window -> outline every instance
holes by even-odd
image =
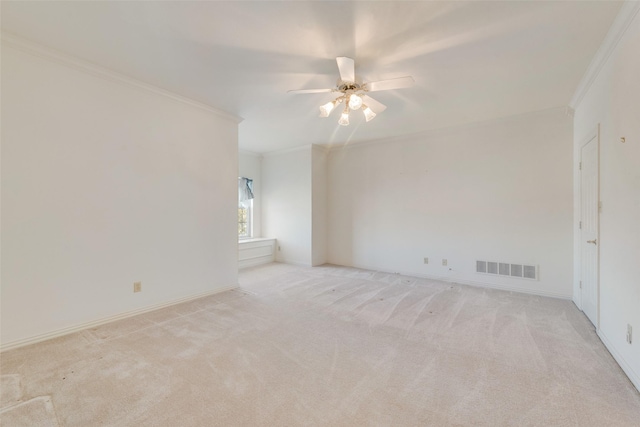
[[[238,234],[239,238],[250,238],[252,235],[252,229],[251,224],[253,199],[242,202],[239,202],[238,209]]]
[[[239,176],[238,181],[238,234],[239,238],[248,238],[252,237],[252,216],[253,200],[254,196],[253,191],[253,180]]]

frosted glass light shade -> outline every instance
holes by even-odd
[[[349,96],[349,101],[348,105],[351,110],[356,110],[360,108],[363,104],[363,101],[361,97],[357,95],[353,94]]]
[[[320,111],[320,117],[328,117],[332,111],[335,107],[336,103],[335,101],[332,101],[319,107]]]
[[[342,114],[340,119],[339,119],[338,123],[343,126],[348,126],[349,124],[349,113],[348,109],[345,109],[345,110]]]
[[[377,115],[367,106],[363,106],[365,107],[363,111],[365,118],[367,122],[373,119]]]

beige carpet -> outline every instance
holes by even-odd
[[[640,426],[640,396],[598,339],[586,318],[568,301],[484,289],[342,267],[305,268],[274,264],[241,272],[241,291],[230,291],[2,354],[2,426],[58,425],[63,426],[541,426]]]

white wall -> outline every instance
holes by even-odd
[[[554,296],[572,297],[572,136],[571,119],[559,109],[508,118],[497,121],[435,132],[424,136],[350,146],[330,152],[328,164],[329,190],[329,263],[433,277]],[[539,265],[540,281],[475,274],[476,259]],[[448,259],[448,267],[442,267],[442,259]],[[429,257],[429,265],[423,264],[423,257]]]
[[[249,152],[239,151],[238,160],[239,165],[238,170],[239,177],[243,177],[253,179],[253,183],[254,197],[253,201],[252,232],[252,237],[261,237],[262,235],[261,219],[262,209],[262,155]]]
[[[327,218],[328,210],[327,206],[328,202],[327,195],[328,190],[327,163],[328,154],[326,150],[316,146],[312,146],[312,166],[311,164],[312,175],[312,266],[324,265],[327,261],[327,243],[328,225]]]
[[[263,201],[262,220],[264,237],[277,239],[276,261],[311,266],[325,264],[327,257],[327,151],[323,148],[315,146],[306,146],[295,149],[268,153],[263,156],[262,170],[263,192]]]
[[[262,168],[262,194],[263,198],[262,211],[262,228],[264,237],[277,239],[276,261],[304,265],[312,265],[312,215],[311,146],[306,146],[298,149],[264,154]]]
[[[1,338],[4,347],[120,314],[237,285],[237,119],[155,92],[78,61],[68,62],[62,57],[30,53],[3,39],[2,54],[2,241]],[[133,281],[142,281],[142,292],[133,294]]]
[[[604,342],[634,383],[640,390],[640,78],[640,15],[635,5],[635,18],[576,108],[574,127],[574,165],[578,163],[580,145],[589,133],[600,123],[600,198],[603,204],[600,219],[600,323],[598,332]],[[634,342],[630,345],[626,341],[627,323],[634,327]],[[579,202],[576,207],[574,230],[578,238]],[[576,170],[575,199],[579,201],[579,176]],[[576,266],[580,265],[580,251],[576,250]],[[580,276],[580,269],[576,268],[576,283]],[[626,143],[619,142],[621,137],[626,137]]]

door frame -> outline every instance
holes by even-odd
[[[600,227],[601,201],[600,197],[601,193],[601,176],[600,171],[601,167],[600,136],[600,124],[598,123],[596,127],[580,140],[578,151],[579,166],[578,183],[578,188],[579,224],[581,225],[583,215],[582,210],[582,149],[595,138],[596,147],[597,167],[596,173],[597,185],[597,201],[598,205],[596,222],[597,226],[596,265],[597,272],[596,277],[596,301],[595,305],[596,309],[596,330],[599,330],[600,320],[600,245],[601,241],[600,236]],[[580,225],[578,232],[579,251],[577,253],[579,272],[579,309],[584,312],[582,280],[582,257],[582,227]]]

